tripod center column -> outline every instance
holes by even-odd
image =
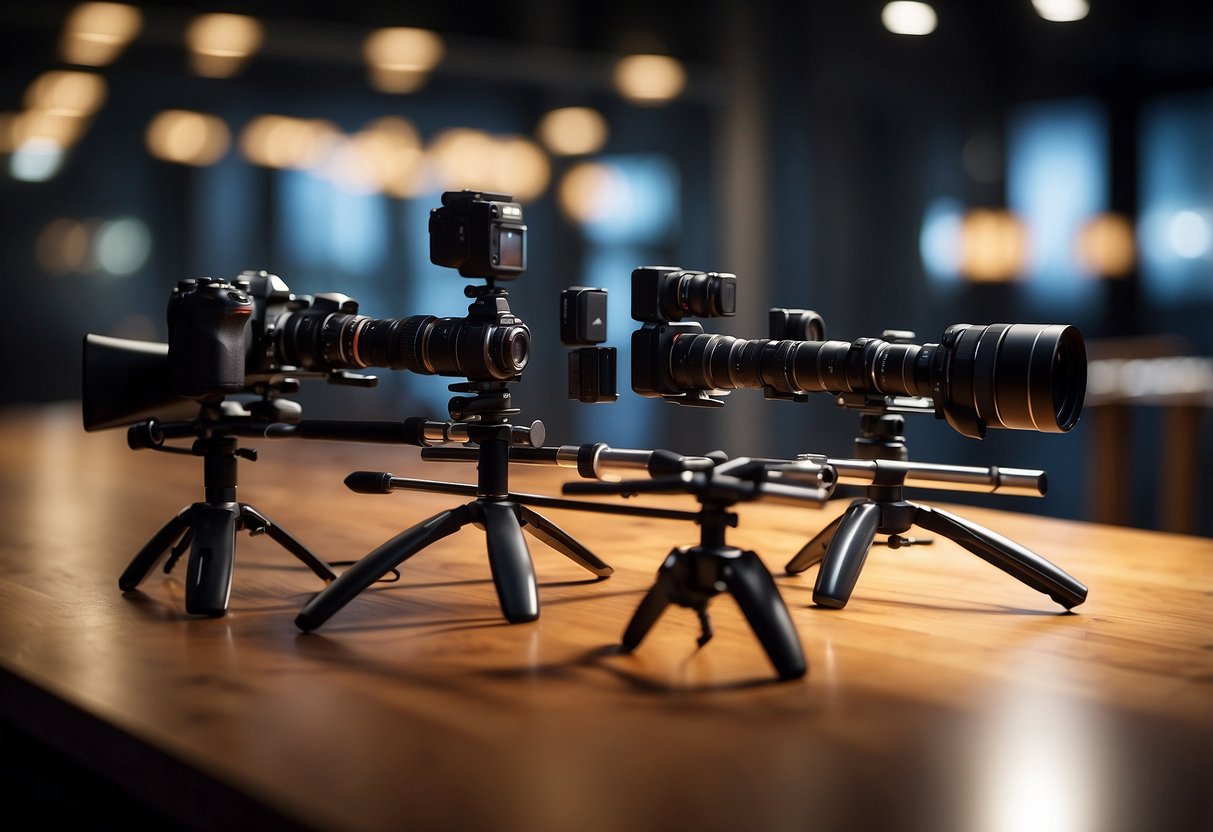
[[[503,499],[509,494],[509,450],[511,443],[512,430],[510,424],[500,425],[479,425],[469,426],[468,434],[470,439],[479,445],[477,493],[479,497]]]

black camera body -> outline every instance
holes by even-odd
[[[717,407],[724,404],[718,397],[726,391],[706,389],[689,389],[675,381],[668,356],[672,355],[672,345],[679,337],[704,334],[704,328],[696,321],[682,321],[683,316],[714,317],[734,316],[736,309],[736,275],[726,273],[693,271],[674,266],[643,266],[632,272],[631,315],[643,325],[631,335],[631,378],[633,391],[644,397],[660,397],[681,405]]]
[[[465,190],[444,193],[441,198],[442,206],[431,210],[429,222],[430,257],[433,264],[456,269],[463,277],[514,279],[526,269],[526,227],[521,206],[508,195]]]
[[[179,281],[170,297],[167,313],[169,337],[168,356],[171,389],[181,397],[212,401],[234,393],[249,392],[285,373],[312,372],[328,375],[334,381],[374,382],[371,378],[344,374],[343,368],[370,366],[349,356],[339,325],[357,314],[357,302],[341,293],[324,293],[313,296],[293,294],[281,278],[263,271],[246,271],[233,281],[211,278]]]
[[[656,323],[681,320],[684,316],[708,317],[730,317],[736,313],[736,275],[729,273],[686,270],[676,266],[645,266],[634,270],[632,274],[631,314],[635,321]]]
[[[169,338],[168,349],[171,388],[179,395],[188,398],[209,398],[243,391],[245,384],[246,336],[254,309],[253,300],[244,289],[224,280],[204,278],[200,280],[181,280],[173,289],[167,308]]]

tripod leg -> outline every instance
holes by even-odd
[[[612,575],[614,569],[600,559],[558,526],[543,516],[523,505],[518,505],[523,529],[552,548],[565,555],[580,566],[599,577],[606,577]]]
[[[519,623],[536,620],[539,614],[538,596],[533,564],[523,536],[518,516],[513,503],[485,500],[479,503],[486,535],[490,566],[502,611],[509,623]]]
[[[747,551],[726,566],[725,582],[781,678],[786,679],[800,678],[806,671],[806,663],[801,645],[789,612],[769,571],[754,552]]]
[[[915,518],[916,524],[946,537],[1029,586],[1047,595],[1067,610],[1084,602],[1089,591],[1086,586],[1058,567],[1026,548],[981,526],[936,508],[918,506]]]
[[[809,541],[801,549],[785,566],[785,571],[789,574],[797,574],[818,563],[822,560],[837,530],[845,515],[840,515]]]
[[[295,619],[296,626],[306,632],[314,630],[355,597],[385,574],[423,548],[455,532],[473,521],[469,507],[465,505],[438,514],[400,533],[360,559],[311,599]]]
[[[667,557],[658,571],[655,583],[644,597],[626,628],[622,638],[622,647],[625,652],[631,652],[636,648],[672,601],[670,584],[671,580],[670,572],[677,567],[680,550],[675,549]]]
[[[879,527],[881,510],[878,504],[865,501],[858,501],[850,506],[840,520],[839,525],[822,561],[815,585],[813,599],[818,606],[836,609],[844,607],[849,599]]]
[[[327,583],[336,579],[336,573],[325,563],[279,526],[247,504],[241,504],[241,516],[245,526],[254,534],[264,532],[273,540],[310,568],[316,575]]]
[[[189,528],[191,507],[186,507],[166,523],[144,546],[135,556],[119,578],[118,585],[123,592],[133,591],[152,569],[156,563]]]
[[[226,612],[231,589],[238,510],[237,505],[221,506],[196,503],[192,510],[192,519],[194,536],[187,565],[185,595],[186,611],[191,614],[218,617]]]

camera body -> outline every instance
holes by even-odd
[[[180,281],[171,293],[167,313],[169,335],[168,356],[171,389],[181,397],[203,400],[217,399],[230,394],[245,392],[286,372],[310,371],[328,374],[331,380],[370,380],[341,373],[338,368],[367,365],[348,360],[342,348],[343,342],[334,326],[357,315],[357,302],[343,294],[294,295],[281,278],[264,271],[245,271],[233,281],[211,278]]]
[[[731,317],[736,313],[736,275],[729,273],[686,270],[676,266],[646,266],[635,269],[632,274],[631,297],[631,313],[634,320],[647,323],[679,321],[685,316],[708,317]]]
[[[677,383],[673,376],[668,358],[672,353],[672,345],[680,337],[704,334],[701,323],[681,320],[686,315],[705,317],[733,316],[736,310],[736,276],[730,273],[704,272],[683,269],[677,266],[643,266],[632,271],[631,315],[643,325],[631,335],[631,377],[633,391],[644,397],[659,397],[682,405],[716,407],[724,405],[720,397],[727,391],[707,389],[690,389]]]
[[[526,227],[521,206],[508,195],[466,190],[443,193],[441,207],[432,209],[429,220],[430,260],[437,265],[457,269],[461,277],[513,279],[526,270]]]
[[[245,290],[223,279],[180,280],[172,292],[167,309],[169,337],[168,350],[171,388],[179,395],[188,398],[209,398],[242,391],[245,385],[246,336],[254,308],[253,300]]]

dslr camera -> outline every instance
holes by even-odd
[[[644,397],[659,397],[685,406],[722,406],[722,390],[688,387],[675,379],[669,360],[673,346],[678,339],[704,334],[703,325],[694,321],[682,321],[685,316],[710,317],[731,317],[736,313],[736,274],[687,270],[675,266],[643,266],[632,271],[631,294],[631,317],[643,325],[631,335],[631,374],[633,390]]]
[[[707,317],[734,313],[735,283],[713,282],[711,273],[688,273],[668,267],[645,267],[633,271],[633,317],[642,323],[632,340],[632,379],[635,392],[687,405],[721,405],[718,395],[738,387],[762,389],[769,398],[804,400],[810,392],[825,392],[840,397],[911,397],[931,400],[936,416],[967,437],[983,438],[988,427],[1065,433],[1077,425],[1086,393],[1086,343],[1073,325],[993,324],[986,326],[955,324],[946,329],[939,343],[913,344],[904,339],[859,338],[852,342],[825,340],[821,317],[807,310],[771,310],[771,338],[754,340],[704,333],[699,323],[678,321],[684,313]]]
[[[526,270],[526,227],[521,206],[508,195],[465,190],[444,193],[441,198],[442,206],[431,211],[429,222],[430,250],[431,261],[437,265],[457,269],[461,276],[472,278],[514,279]]]

